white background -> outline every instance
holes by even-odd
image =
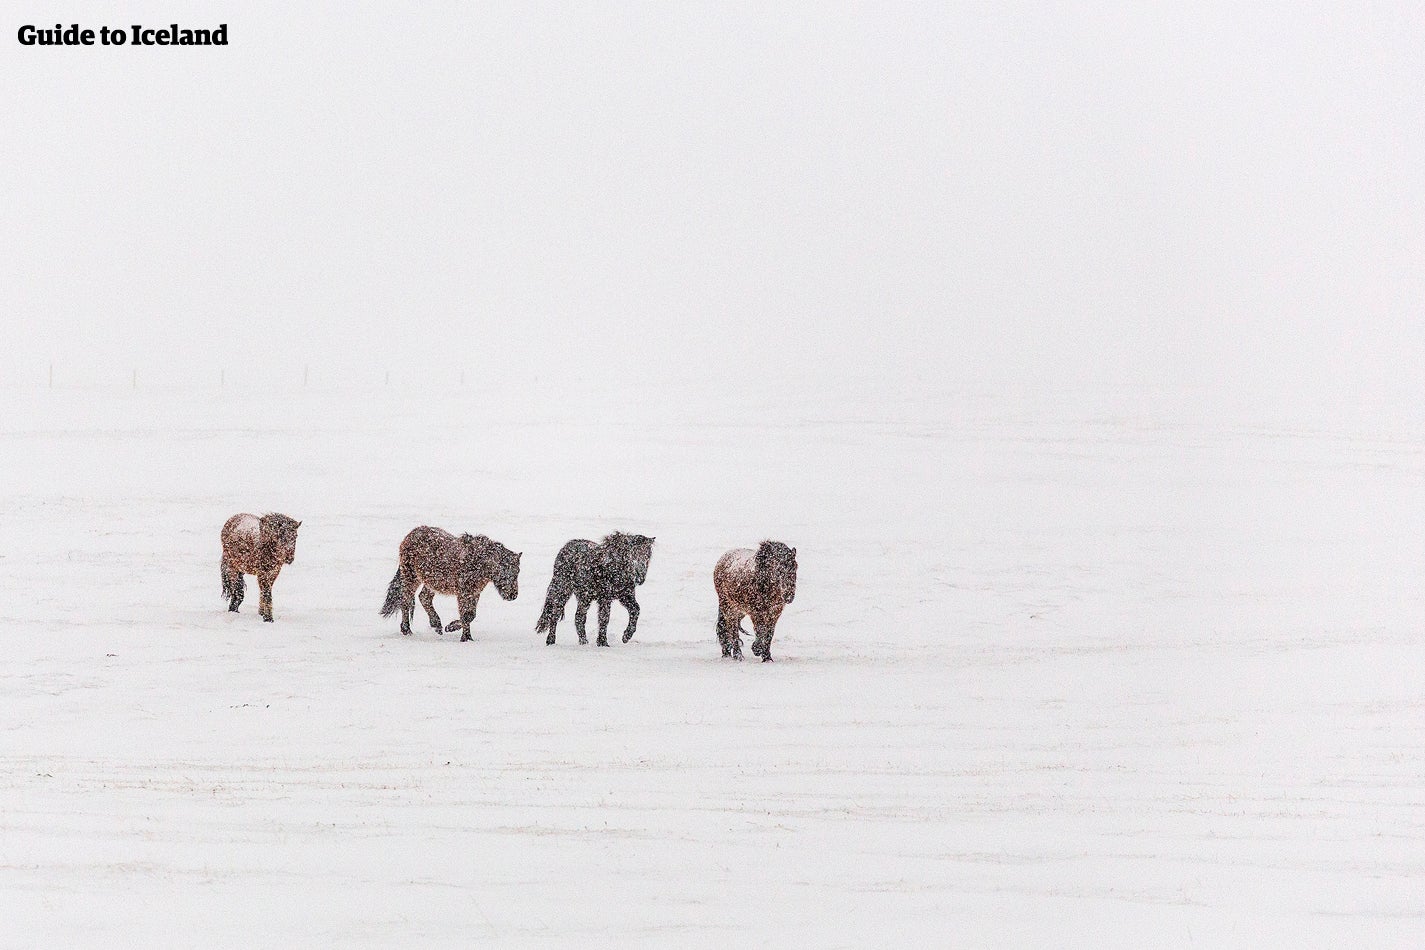
[[[1107,6],[468,6],[310,9],[126,4],[10,7],[0,51],[0,637],[0,904],[3,945],[473,944],[1300,946],[1420,945],[1425,789],[1421,760],[1422,356],[1425,23],[1414,5],[1123,10]],[[376,617],[403,533],[419,522],[486,533],[526,553],[518,601],[484,600],[470,644]],[[532,628],[558,545],[620,528],[658,535],[638,639],[629,645],[545,648]],[[798,546],[803,577],[770,665],[721,662],[713,636],[712,561],[769,535]],[[296,563],[277,581],[275,625],[223,611],[217,572],[219,526],[234,511],[282,510],[304,521]],[[23,48],[13,38],[21,24],[211,26],[228,21],[227,48]]]

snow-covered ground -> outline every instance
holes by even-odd
[[[6,946],[519,945],[550,946],[1420,946],[1425,940],[1425,498],[1419,429],[1273,422],[1190,410],[1168,398],[1028,403],[1003,394],[708,400],[600,396],[536,406],[481,392],[473,385],[278,392],[8,389],[0,401],[0,710],[0,943]],[[518,601],[482,600],[472,644],[418,625],[411,639],[377,615],[403,533],[421,522],[488,534],[525,553]],[[568,623],[551,649],[532,631],[557,548],[618,527],[658,536],[635,642],[580,648]],[[799,547],[800,588],[778,631],[773,665],[718,658],[710,568],[721,551],[771,536]],[[260,623],[253,589],[240,615],[227,614],[219,592],[218,529],[232,512],[281,510],[303,520],[296,560],[275,585],[276,624]]]

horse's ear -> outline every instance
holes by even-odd
[[[656,536],[653,536],[648,539],[650,544],[656,541]]]
[[[796,549],[797,548],[793,547],[791,549],[791,553],[794,559],[796,556]]]
[[[516,562],[518,563],[522,557],[522,552],[517,552],[516,555]]]
[[[300,528],[302,524],[301,520],[296,523],[296,528]]]

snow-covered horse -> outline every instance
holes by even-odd
[[[755,637],[751,650],[766,662],[772,660],[771,643],[777,622],[785,606],[794,600],[797,575],[796,549],[777,541],[765,540],[756,550],[744,548],[729,550],[716,563],[713,580],[718,599],[717,636],[724,656],[742,660],[741,619],[749,615],[753,623]]]
[[[598,544],[584,539],[571,540],[564,545],[557,555],[544,606],[536,627],[536,632],[548,631],[546,645],[554,645],[556,628],[571,595],[577,597],[575,624],[580,644],[587,644],[586,617],[590,602],[595,600],[599,604],[597,645],[608,646],[607,633],[613,599],[618,600],[628,612],[628,623],[622,638],[626,644],[634,635],[640,610],[635,595],[635,588],[645,582],[655,538],[615,531]]]
[[[501,598],[509,602],[517,598],[521,555],[483,535],[463,534],[457,537],[439,528],[422,526],[410,531],[400,544],[398,569],[389,589],[380,616],[389,617],[399,607],[402,613],[401,633],[409,636],[417,588],[421,588],[420,599],[432,626],[438,633],[442,632],[441,622],[433,603],[434,594],[456,595],[460,618],[445,626],[444,632],[462,631],[461,642],[472,640],[470,626],[475,617],[479,596],[488,584],[493,583]]]
[[[260,591],[259,612],[264,621],[272,622],[272,587],[284,564],[293,564],[298,530],[301,523],[283,514],[271,513],[260,516],[240,512],[226,521],[221,533],[222,555],[220,566],[223,596],[230,599],[229,611],[237,612],[245,594],[244,573],[257,576]]]

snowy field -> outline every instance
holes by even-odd
[[[280,392],[10,388],[0,400],[0,616],[6,647],[0,666],[0,942],[5,946],[631,946],[1419,946],[1425,943],[1425,498],[1420,427],[1293,423],[1188,410],[1166,398],[1027,402],[1001,393],[741,401],[593,397],[609,421],[595,422],[581,405],[482,396],[473,385]],[[524,553],[519,600],[482,599],[472,644],[377,617],[403,533],[420,523],[485,533]],[[658,536],[635,642],[579,647],[567,621],[551,649],[532,631],[558,546],[620,527]],[[801,584],[777,632],[775,664],[719,659],[710,568],[721,551],[769,536],[798,546]],[[232,512],[269,510],[303,519],[296,560],[275,585],[275,625],[258,621],[255,587],[237,616],[219,594],[218,529]]]

